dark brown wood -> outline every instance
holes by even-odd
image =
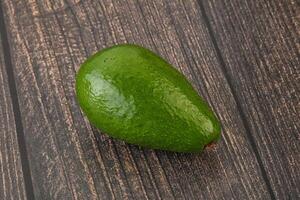
[[[20,200],[26,199],[22,169],[18,143],[13,110],[11,98],[6,70],[4,60],[3,50],[2,46],[1,37],[0,38],[0,199],[11,199]]]
[[[223,28],[232,19],[219,19],[215,22],[221,8],[217,3],[203,5],[195,0],[188,1],[161,1],[83,0],[30,0],[3,0],[2,3],[10,47],[11,57],[16,83],[34,190],[36,199],[269,199],[273,197],[282,198],[288,197],[283,191],[291,191],[291,198],[297,195],[297,159],[298,148],[292,137],[298,137],[297,133],[291,134],[290,138],[283,135],[288,130],[293,131],[297,129],[297,109],[295,103],[297,99],[296,91],[284,91],[280,89],[278,94],[260,72],[252,72],[250,63],[246,69],[237,67],[246,56],[246,48],[238,48],[237,37],[243,42],[255,41],[234,32],[236,38],[227,39],[226,35],[215,36],[216,24],[211,25],[210,19]],[[223,137],[216,149],[207,151],[200,155],[181,154],[143,149],[114,140],[94,129],[83,115],[76,102],[74,91],[74,77],[81,63],[90,55],[102,48],[115,44],[127,42],[140,44],[157,52],[185,74],[203,97],[211,104],[223,124]],[[277,97],[288,94],[294,98],[292,103],[286,103],[287,99],[283,97],[288,109],[294,108],[294,118],[290,117],[285,121],[282,117],[276,118],[282,111],[280,101],[274,100],[278,109],[278,115],[270,114],[265,119],[267,109],[274,108],[265,96],[269,92]],[[281,152],[288,160],[288,172],[272,167],[267,159],[280,156],[277,150],[286,151],[292,155]],[[268,56],[281,64],[281,59],[273,56],[279,54],[269,46],[268,53],[253,55],[261,51],[248,50],[257,61],[268,62]],[[293,71],[276,68],[274,74],[281,72],[282,82],[276,82],[279,88],[286,83],[291,83],[286,76]],[[288,141],[291,147],[275,146],[269,149],[272,134],[278,143],[283,139]],[[279,130],[267,129],[272,120],[278,124],[285,124]],[[227,50],[226,44],[230,48],[237,48],[241,52],[229,51],[223,52],[217,47]],[[285,62],[296,70],[298,59],[290,64],[287,57]],[[292,177],[292,181],[277,182],[281,178]],[[243,89],[243,97],[237,98],[239,89]],[[277,187],[282,183],[289,183],[281,189]],[[226,10],[219,13],[228,12],[232,15],[235,11]],[[250,97],[254,96],[254,100],[244,100]],[[233,27],[243,27],[239,23]],[[263,101],[268,101],[265,109]],[[259,85],[253,80],[262,81]],[[259,97],[257,91],[263,92]],[[241,19],[236,20],[243,25]],[[238,57],[235,61],[233,55]]]
[[[252,149],[245,136],[245,129],[238,115],[238,111],[225,78],[216,59],[209,36],[199,11],[194,9],[194,5],[185,6],[180,2],[162,5],[159,1],[146,3],[110,1],[99,2],[93,1],[48,3],[19,1],[4,1],[12,52],[24,126],[29,148],[29,152],[34,188],[37,198],[76,198],[81,199],[104,198],[128,199],[155,198],[169,199],[176,198],[196,199],[257,198],[268,198],[269,194],[261,176],[261,172]],[[122,42],[133,42],[142,44],[157,51],[183,71],[214,107],[223,123],[224,129],[224,137],[217,150],[198,155],[182,155],[141,149],[111,140],[105,136],[100,136],[83,117],[74,99],[74,74],[83,60],[97,50],[110,45]]]
[[[300,9],[299,2],[291,0],[262,1],[258,0],[248,1],[221,1],[216,0],[212,1],[203,1],[209,23],[220,55],[227,78],[241,111],[249,133],[257,150],[274,195],[278,199],[296,199],[300,198],[300,121],[300,54],[299,37],[300,26],[299,21]]]

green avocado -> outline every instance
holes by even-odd
[[[220,124],[212,111],[207,104],[197,93],[187,79],[166,61],[151,51],[140,46],[128,44],[123,44],[110,47],[98,52],[86,60],[82,65],[76,76],[76,93],[78,101],[83,111],[93,125],[105,132],[112,137],[123,140],[129,143],[138,145],[143,147],[157,149],[179,152],[201,152],[205,146],[215,142],[220,138],[220,133],[221,129]]]

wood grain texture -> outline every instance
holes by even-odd
[[[259,1],[259,0],[241,2],[237,0],[227,1],[205,1],[204,5],[216,42],[223,60],[228,79],[232,86],[233,91],[249,127],[249,131],[257,148],[276,199],[300,199],[300,194],[300,119],[300,48],[299,44],[300,30],[300,9],[299,2],[292,0]]]
[[[264,177],[264,170],[257,159],[255,149],[249,139],[248,127],[244,121],[230,81],[224,72],[223,65],[218,59],[218,53],[211,38],[210,31],[204,18],[205,14],[196,1],[137,1],[107,0],[103,1],[89,0],[82,1],[78,0],[3,0],[2,4],[4,9],[11,53],[25,135],[26,139],[35,195],[36,199],[270,199],[272,195]],[[149,48],[160,54],[185,74],[202,96],[209,101],[223,123],[223,137],[217,148],[199,155],[179,154],[141,149],[135,146],[111,139],[93,128],[82,114],[75,100],[74,87],[74,76],[80,65],[87,57],[103,47],[125,42],[136,43]]]
[[[20,156],[19,152],[17,136],[11,98],[6,70],[4,60],[2,42],[0,36],[0,199],[9,200],[11,199],[20,200],[26,199],[23,175]]]

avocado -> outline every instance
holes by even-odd
[[[178,152],[201,152],[205,146],[215,142],[220,138],[221,127],[216,117],[208,105],[197,93],[187,79],[166,61],[151,51],[140,46],[129,44],[122,44],[101,50],[86,60],[80,68],[76,76],[76,95],[80,106],[92,124],[114,138],[120,139],[126,142],[148,148],[166,150]]]

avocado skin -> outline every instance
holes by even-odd
[[[95,54],[89,58],[83,63],[76,76],[76,93],[79,104],[86,115],[92,124],[114,138],[120,139],[132,144],[139,145],[148,148],[166,150],[178,152],[201,152],[205,146],[219,139],[221,129],[220,124],[212,111],[204,100],[200,97],[186,78],[167,62],[151,51],[140,46],[129,44],[123,44],[107,48]]]

